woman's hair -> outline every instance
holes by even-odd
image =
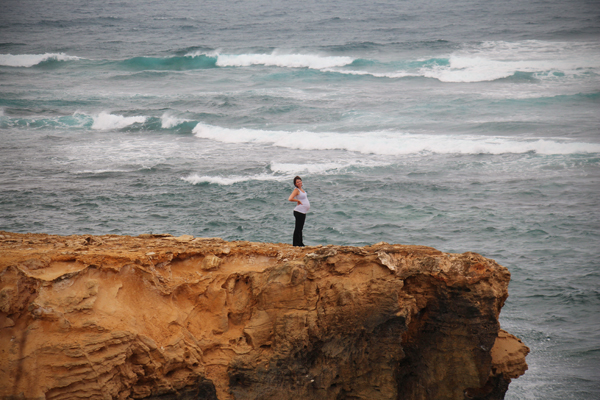
[[[301,177],[297,176],[295,176],[293,182],[295,187],[297,187],[296,185],[296,181],[298,180],[302,180]]]

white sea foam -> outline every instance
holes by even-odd
[[[421,72],[425,77],[438,79],[443,82],[478,82],[491,81],[512,76],[517,72],[532,73],[540,77],[552,72],[571,72],[579,68],[577,63],[567,61],[545,60],[511,61],[489,59],[482,57],[477,57],[453,55],[449,58],[450,66],[437,66],[433,68],[422,68]]]
[[[581,63],[581,67],[598,66],[600,55],[600,44],[597,42],[562,42],[531,40],[512,42],[500,41],[488,41],[472,45],[465,45],[460,52],[464,54],[469,54],[482,55],[490,58],[511,61],[544,60],[567,60],[572,62]]]
[[[207,52],[203,51],[196,51],[190,52],[184,55],[184,57],[197,57],[204,56],[217,58],[221,52],[221,49],[211,51]]]
[[[449,66],[438,66],[431,68],[422,68],[421,72],[424,77],[437,79],[443,82],[475,82],[490,81],[511,76],[516,72],[516,66],[508,65],[512,63],[505,63],[497,61],[484,59],[480,57],[471,58],[467,57],[451,56]]]
[[[512,76],[518,72],[533,73],[536,78],[554,77],[554,73],[570,75],[575,75],[588,70],[598,71],[600,67],[600,45],[589,43],[576,43],[548,42],[531,40],[519,42],[490,41],[475,45],[466,46],[450,55],[448,66],[423,67],[419,70],[423,76],[437,79],[443,82],[478,82],[491,81]]]
[[[189,120],[176,117],[168,113],[164,113],[161,118],[161,127],[164,129],[169,129],[177,126],[185,122],[189,121]]]
[[[363,76],[367,75],[382,78],[400,78],[418,76],[436,79],[443,82],[463,83],[492,81],[510,77],[519,72],[532,74],[537,79],[556,79],[554,73],[572,76],[588,71],[600,71],[600,46],[592,43],[577,43],[547,42],[530,40],[521,42],[485,42],[475,45],[466,46],[462,49],[451,54],[439,57],[448,59],[449,65],[427,65],[415,70],[380,71],[376,72],[365,70],[352,70],[336,68],[321,68],[326,72]]]
[[[270,168],[273,172],[278,173],[285,174],[289,176],[294,175],[300,173],[307,173],[314,174],[321,173],[329,171],[338,170],[349,166],[349,163],[324,163],[308,164],[288,163],[270,162]]]
[[[241,54],[235,55],[219,54],[216,65],[222,67],[243,67],[255,65],[275,66],[279,67],[298,68],[322,69],[345,66],[353,62],[353,58],[345,56],[324,56],[308,54],[281,54],[273,53],[271,54]]]
[[[227,143],[250,143],[269,144],[279,147],[306,150],[344,150],[366,154],[399,155],[416,154],[427,152],[442,154],[495,154],[535,152],[541,154],[567,154],[600,152],[600,144],[576,142],[567,140],[539,139],[476,135],[431,135],[384,131],[372,132],[346,133],[299,131],[271,131],[247,129],[229,129],[200,123],[192,130],[196,137]]]
[[[17,67],[31,67],[41,63],[42,62],[50,60],[65,61],[79,60],[81,57],[71,56],[67,55],[63,53],[48,53],[44,54],[23,54],[19,55],[5,54],[0,54],[0,65],[4,66]]]
[[[238,175],[224,176],[212,176],[193,174],[179,178],[193,185],[204,183],[223,185],[230,185],[241,182],[252,181],[287,181],[297,174],[322,174],[335,173],[335,171],[355,165],[373,166],[380,165],[388,165],[386,164],[357,160],[352,161],[335,163],[306,163],[302,164],[296,163],[282,163],[273,161],[268,165],[273,174],[267,174],[267,173],[243,176]]]
[[[144,123],[148,117],[140,116],[135,116],[127,117],[120,115],[116,115],[110,114],[106,112],[102,112],[96,116],[92,116],[94,121],[91,128],[97,130],[115,130],[122,129],[128,126],[132,125],[136,123]]]
[[[86,174],[84,175],[91,174],[95,175],[98,174],[115,173],[130,172],[130,171],[122,169],[98,169],[96,170],[87,170],[73,171],[72,173],[77,175],[82,174]]]
[[[205,183],[215,184],[222,185],[230,185],[241,182],[250,181],[282,181],[288,178],[287,177],[264,174],[257,175],[241,176],[229,176],[225,177],[219,176],[201,176],[197,174],[192,174],[185,177],[181,177],[182,180],[194,185]]]
[[[373,167],[389,165],[389,162],[383,162],[370,160],[358,159],[351,157],[350,159],[338,162],[299,163],[284,163],[272,161],[269,165],[270,168],[274,173],[283,174],[290,177],[299,173],[318,174],[324,174],[337,173],[343,169],[355,166],[362,167]]]
[[[350,75],[362,75],[360,76],[369,75],[374,77],[383,78],[389,78],[394,79],[415,76],[422,76],[422,73],[413,73],[405,71],[383,72],[374,72],[354,70],[343,70],[331,68],[329,69],[324,69],[323,72],[331,72]]]
[[[516,72],[533,73],[534,77],[542,79],[555,78],[554,73],[570,75],[577,75],[586,70],[598,71],[600,67],[600,46],[595,43],[584,42],[578,43],[549,42],[531,40],[518,42],[490,41],[466,46],[451,54],[437,57],[449,59],[449,65],[428,65],[418,69],[386,71],[371,71],[367,69],[345,69],[356,59],[346,56],[328,56],[312,54],[287,54],[277,51],[270,54],[222,54],[218,51],[209,53],[191,53],[186,56],[204,55],[217,58],[216,66],[224,67],[243,67],[259,65],[295,68],[306,68],[342,74],[394,79],[408,77],[421,76],[447,82],[463,83],[492,81],[513,76]]]

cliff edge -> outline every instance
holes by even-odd
[[[499,329],[498,316],[508,295],[509,271],[504,267],[475,253],[449,254],[427,247],[381,243],[365,247],[324,246],[297,248],[284,244],[229,242],[215,238],[174,237],[167,235],[116,236],[60,236],[0,232],[0,397],[7,399],[129,399],[333,399],[502,399],[510,381],[525,373],[528,348],[517,338]]]

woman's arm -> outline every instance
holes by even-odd
[[[300,205],[302,204],[300,200],[295,199],[295,197],[299,194],[299,190],[297,189],[298,188],[294,189],[292,193],[288,199],[288,201],[295,202],[297,202],[299,206]]]

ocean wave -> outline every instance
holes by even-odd
[[[180,125],[187,122],[190,122],[190,120],[177,117],[172,115],[168,113],[164,113],[161,118],[161,128],[166,129],[171,129]]]
[[[370,168],[390,165],[387,161],[383,163],[376,161],[356,159],[351,159],[347,161],[319,163],[285,163],[272,161],[268,166],[268,169],[274,173],[286,175],[287,177],[291,177],[300,173],[307,174],[323,174],[338,173],[339,171],[355,167],[361,168],[362,167]]]
[[[514,42],[492,41],[465,45],[460,49],[453,51],[449,54],[428,58],[412,60],[400,60],[384,62],[366,59],[356,59],[350,64],[320,69],[324,72],[395,79],[409,77],[422,77],[448,83],[467,83],[486,82],[507,79],[519,81],[551,80],[577,78],[589,73],[598,74],[600,70],[600,46],[595,43],[559,43],[530,40],[531,41]]]
[[[250,175],[213,176],[205,175],[191,174],[180,179],[193,185],[204,184],[230,185],[241,182],[254,181],[284,181],[291,180],[294,175],[301,174],[326,174],[333,173],[341,169],[350,167],[354,165],[369,165],[371,166],[380,165],[380,163],[366,162],[359,160],[353,160],[355,161],[331,163],[285,163],[273,161],[266,166],[269,172],[265,173]]]
[[[267,169],[271,172],[259,174],[243,176],[239,175],[223,176],[214,176],[191,174],[181,178],[182,180],[195,185],[200,184],[207,184],[230,185],[241,182],[252,181],[282,181],[291,180],[294,175],[301,174],[325,174],[329,173],[358,164],[368,164],[361,161],[342,163],[284,163],[272,161],[268,164]]]
[[[532,40],[517,42],[489,41],[471,45],[466,45],[461,49],[454,52],[448,58],[449,64],[423,67],[420,71],[424,77],[437,79],[443,82],[480,82],[493,81],[512,77],[521,78],[527,74],[536,79],[554,79],[565,76],[577,76],[586,71],[598,71],[600,67],[600,49],[597,43],[551,42]]]
[[[23,54],[19,55],[5,54],[0,54],[0,66],[19,67],[32,67],[48,61],[71,61],[82,59],[79,57],[67,55],[63,53],[47,53],[45,54]]]
[[[116,174],[130,172],[129,170],[121,169],[99,169],[95,170],[87,170],[73,171],[72,174],[77,175],[99,175]]]
[[[85,68],[104,68],[108,66],[129,71],[180,71],[217,68],[242,68],[256,66],[302,69],[360,77],[371,77],[388,79],[419,78],[433,79],[447,83],[468,83],[485,82],[509,79],[515,82],[576,79],[600,74],[600,44],[587,42],[569,43],[530,40],[517,42],[491,41],[472,44],[463,44],[460,49],[453,48],[448,54],[441,53],[420,59],[410,59],[382,60],[341,55],[286,53],[278,49],[269,53],[254,53],[228,54],[221,51],[190,50],[187,54],[162,57],[139,56],[121,60],[90,61],[84,64]],[[83,59],[62,53],[16,55],[0,54],[0,66],[30,67],[49,62],[63,62]],[[129,79],[128,75],[118,79]]]
[[[93,122],[91,126],[92,129],[105,131],[106,130],[116,130],[125,128],[134,124],[141,124],[147,121],[147,117],[143,116],[135,116],[127,117],[120,115],[116,115],[105,112],[102,112],[97,115],[93,116]]]
[[[207,69],[219,67],[245,67],[258,65],[293,68],[323,69],[343,66],[351,64],[355,59],[345,56],[325,56],[310,54],[279,54],[275,52],[270,54],[219,54],[215,52],[193,52],[182,56],[156,57],[141,56],[115,61],[96,61],[91,64],[98,66],[113,65],[120,69],[135,71],[179,71],[201,69]],[[20,55],[0,54],[0,66],[19,67],[32,67],[50,61],[73,61],[82,60],[82,58],[61,53],[48,53],[44,54],[26,54]]]
[[[422,66],[416,67],[409,66],[391,71],[372,71],[368,69],[346,69],[334,68],[322,69],[323,72],[328,72],[351,75],[369,76],[394,79],[409,77],[420,77],[434,79],[447,83],[470,83],[495,81],[505,79],[512,79],[516,81],[553,80],[564,78],[572,78],[581,76],[587,71],[598,73],[600,69],[600,63],[593,65],[575,60],[570,61],[566,60],[561,61],[553,60],[535,60],[515,61],[497,60],[476,56],[452,55],[444,62],[434,62],[424,61]]]
[[[273,131],[242,128],[232,129],[198,123],[192,131],[196,137],[227,143],[247,143],[268,144],[279,147],[304,150],[342,150],[367,154],[394,155],[402,155],[426,153],[449,154],[503,154],[512,153],[565,154],[600,153],[600,144],[576,142],[567,140],[539,139],[525,139],[510,137],[475,135],[426,135],[387,131],[348,133],[298,131]]]
[[[76,113],[71,116],[61,116],[37,118],[17,117],[7,117],[0,114],[0,127],[5,128],[51,128],[74,129],[78,128],[89,127],[93,121],[90,117],[84,114]]]
[[[275,51],[271,53],[259,53],[225,54],[214,51],[209,52],[201,51],[192,51],[183,56],[163,57],[136,57],[121,61],[117,63],[120,67],[131,70],[141,71],[154,70],[159,71],[201,69],[220,67],[248,67],[258,65],[285,68],[304,68],[308,69],[359,75],[372,75],[378,77],[387,77],[394,78],[415,75],[415,72],[407,72],[408,69],[415,69],[420,67],[444,65],[448,65],[448,59],[442,58],[436,58],[420,60],[413,60],[385,63],[371,59],[354,58],[349,56],[329,56],[314,54],[286,54]],[[355,70],[343,70],[334,68],[348,68],[355,68]],[[373,68],[384,71],[369,71],[368,68]],[[395,71],[385,71],[393,68]]]
[[[411,73],[406,71],[386,72],[373,72],[357,70],[345,70],[335,69],[324,69],[323,72],[328,72],[341,74],[363,76],[372,76],[378,78],[388,78],[395,79],[409,77],[418,77],[423,76],[423,74],[417,73]]]
[[[265,174],[252,175],[246,176],[229,176],[225,177],[221,176],[201,176],[197,174],[192,174],[179,179],[194,185],[203,184],[231,185],[239,182],[254,181],[283,181],[289,178],[288,177]]]
[[[281,54],[273,53],[271,54],[239,54],[235,55],[223,54],[219,54],[217,57],[216,65],[220,67],[244,67],[258,65],[292,68],[325,69],[328,68],[339,67],[351,64],[355,60],[347,56],[324,56],[308,54]]]
[[[285,174],[289,176],[295,175],[299,173],[303,173],[316,174],[340,169],[345,168],[352,164],[346,163],[325,163],[309,164],[289,163],[271,162],[269,165],[269,169],[275,173]]]
[[[176,116],[166,112],[160,117],[140,116],[125,116],[111,113],[104,111],[97,114],[91,114],[81,111],[76,111],[73,115],[63,116],[45,116],[31,117],[13,116],[9,117],[4,115],[4,109],[0,107],[0,128],[53,129],[90,129],[102,131],[123,129],[138,124],[139,128],[150,131],[171,130],[181,133],[185,133],[189,134],[193,128],[197,125],[197,121],[190,120]]]
[[[435,66],[431,68],[423,68],[420,72],[424,77],[437,79],[442,82],[457,83],[467,83],[493,81],[510,77],[523,78],[527,73],[530,78],[542,79],[546,77],[556,77],[568,71],[573,71],[579,68],[577,63],[571,62],[558,62],[554,60],[538,60],[516,61],[497,60],[481,57],[474,57],[454,55],[449,58],[449,66]]]
[[[201,53],[182,56],[162,57],[135,57],[118,62],[118,65],[123,68],[130,70],[141,71],[149,70],[168,71],[177,71],[216,68],[217,57]]]

